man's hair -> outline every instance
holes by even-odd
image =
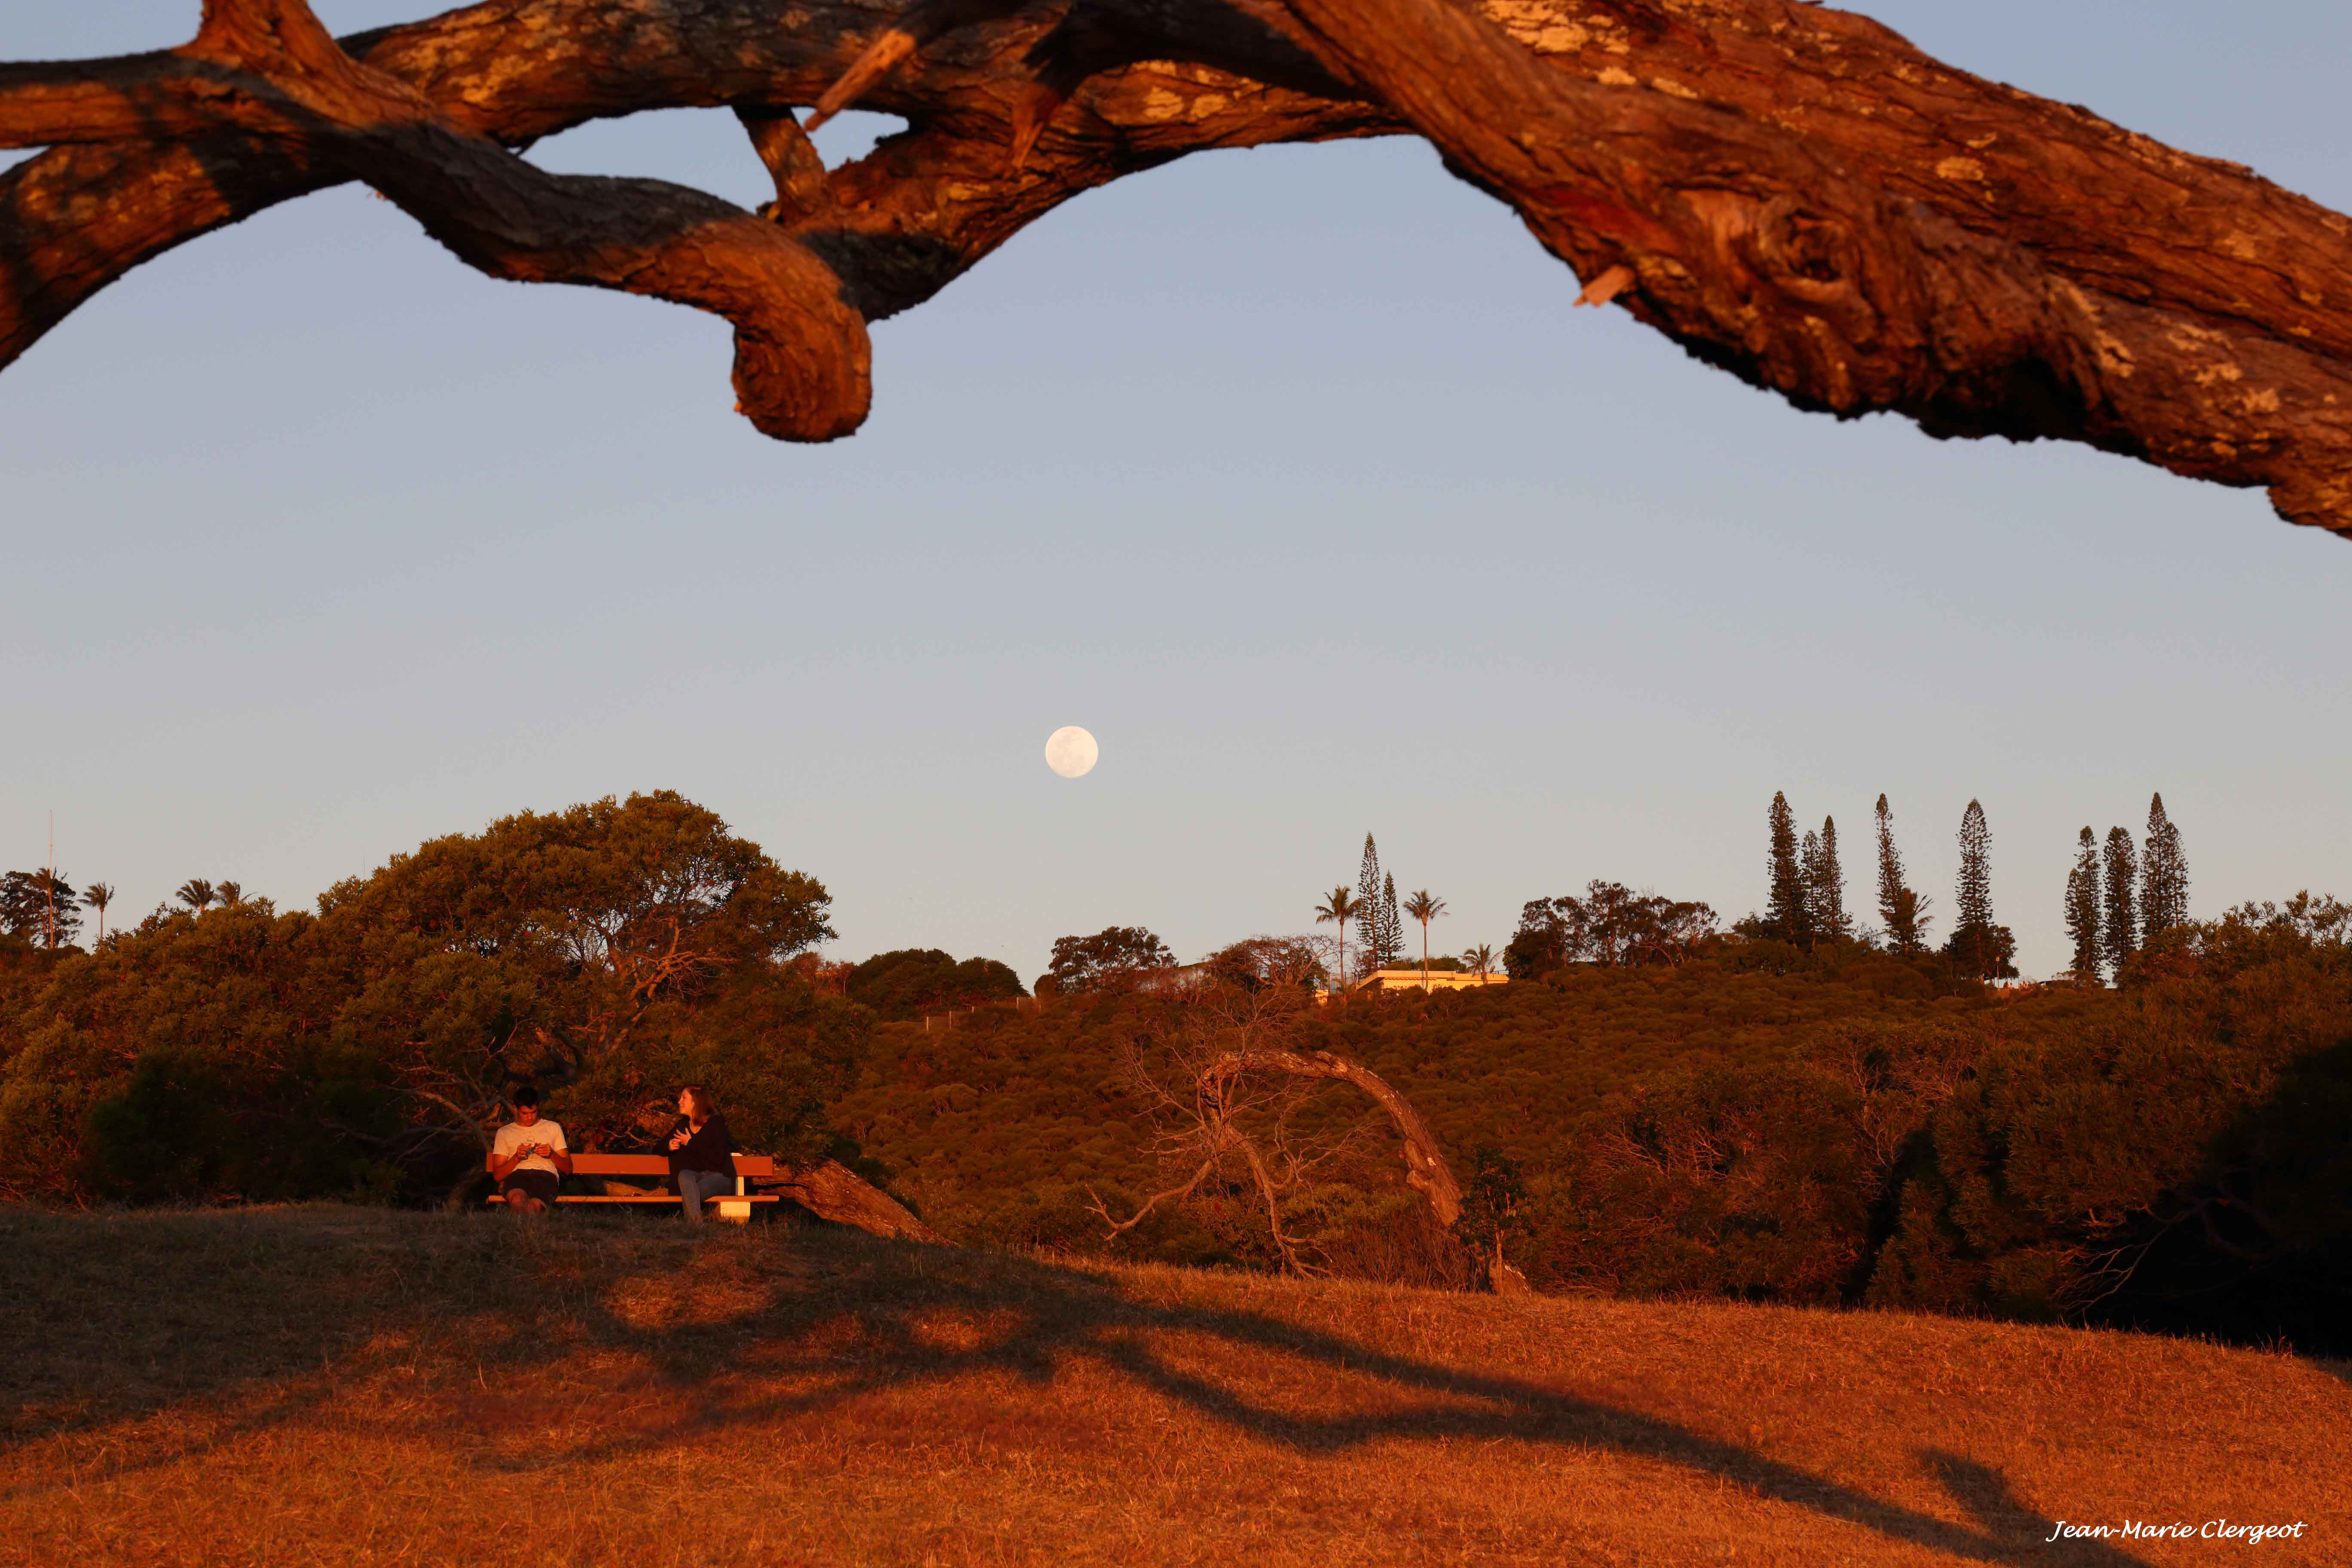
[[[707,1121],[717,1112],[716,1099],[707,1088],[699,1085],[688,1085],[683,1087],[681,1092],[691,1100],[694,1107],[692,1120],[698,1122]]]
[[[518,1110],[538,1106],[540,1096],[535,1088],[527,1084],[516,1088],[509,1096],[510,1103]]]

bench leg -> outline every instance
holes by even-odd
[[[740,1224],[749,1223],[752,1206],[751,1202],[722,1196],[715,1199],[718,1218]]]

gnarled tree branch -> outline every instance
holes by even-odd
[[[1409,131],[1430,139],[1454,172],[1504,199],[1590,286],[1701,356],[1810,409],[1902,412],[1936,435],[2074,438],[2229,485],[2265,486],[2283,516],[2352,532],[2352,222],[2229,163],[2185,155],[2095,118],[1941,66],[1874,22],[1784,0],[921,0],[892,21],[842,0],[498,0],[257,70],[247,44],[72,67],[0,67],[0,140],[51,149],[0,180],[0,364],[123,271],[213,227],[345,178],[376,184],[473,264],[504,276],[636,288],[727,313],[751,342],[746,405],[778,435],[839,434],[862,410],[862,341],[825,310],[805,258],[822,258],[850,313],[870,319],[919,303],[1061,200],[1111,179],[1204,148]],[[557,182],[480,161],[587,119],[684,104],[736,106],[778,183],[766,226],[800,248],[763,251],[710,201],[646,182]],[[910,128],[857,163],[824,172],[789,117],[793,106],[857,103],[906,116]],[[413,95],[412,117],[395,127],[348,112],[337,58],[363,65],[375,100]],[[272,93],[332,122],[338,135],[284,127]]]

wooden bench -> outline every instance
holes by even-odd
[[[649,1179],[657,1184],[667,1182],[670,1173],[667,1156],[657,1154],[614,1154],[575,1152],[571,1157],[574,1175],[624,1179],[623,1185]],[[715,1205],[718,1217],[738,1223],[749,1222],[754,1205],[779,1202],[776,1194],[750,1193],[747,1180],[774,1178],[777,1170],[772,1157],[737,1152],[732,1157],[736,1176],[734,1194],[714,1194],[706,1201]],[[558,1204],[680,1205],[682,1198],[675,1193],[658,1190],[631,1189],[600,1194],[559,1194]],[[503,1193],[493,1193],[487,1201],[493,1204],[504,1203]]]

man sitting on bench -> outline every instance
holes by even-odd
[[[516,1120],[499,1130],[487,1165],[510,1212],[539,1215],[556,1201],[562,1176],[571,1173],[572,1163],[562,1125],[539,1114],[537,1090],[525,1084],[510,1095]]]

